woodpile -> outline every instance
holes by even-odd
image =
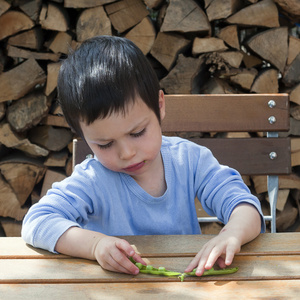
[[[298,0],[184,0],[55,0],[51,1],[31,0],[0,0],[0,221],[6,236],[20,235],[21,221],[29,207],[44,194],[54,181],[60,180],[71,174],[72,141],[73,135],[65,121],[56,100],[56,84],[60,61],[67,55],[70,48],[74,48],[87,38],[97,35],[113,35],[124,36],[136,43],[154,66],[164,91],[169,94],[204,93],[208,94],[241,93],[290,93],[291,129],[285,135],[291,137],[291,144],[293,173],[289,176],[281,176],[279,181],[280,189],[278,205],[277,231],[299,230],[300,189],[300,5]],[[267,201],[265,177],[245,178],[253,192],[257,194],[264,206]],[[212,232],[217,225],[213,224],[204,232]],[[227,136],[237,136],[234,132]]]

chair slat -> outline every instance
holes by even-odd
[[[249,132],[266,131],[289,131],[289,115],[288,94],[234,94],[232,95],[165,95],[166,103],[166,116],[162,123],[162,128],[163,132],[180,132],[189,131],[212,132],[241,132],[245,131]],[[274,108],[270,108],[268,104],[270,100],[274,100],[276,104]],[[276,123],[270,124],[269,117],[275,117]]]
[[[239,171],[243,175],[282,175],[291,173],[290,138],[279,138],[281,139],[273,138],[234,138],[229,139],[219,138],[199,138],[197,139],[191,139],[192,141],[209,148],[221,164],[227,165]],[[270,159],[269,153],[276,152],[277,156],[275,159]]]

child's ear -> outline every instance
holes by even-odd
[[[162,90],[159,90],[159,100],[160,116],[161,120],[163,120],[165,116],[165,101],[164,94]]]

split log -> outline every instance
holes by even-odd
[[[237,0],[214,0],[210,2],[208,6],[206,6],[206,12],[208,19],[210,22],[215,20],[224,19],[230,16],[236,12],[241,6],[241,1]]]
[[[106,5],[105,9],[112,24],[115,29],[121,33],[136,25],[144,19],[149,13],[142,1],[138,0],[122,0],[120,1]]]
[[[45,116],[46,116],[49,110],[52,99],[50,97],[46,97],[41,91],[36,91],[31,93],[15,102],[7,108],[7,120],[13,129],[17,131],[17,132],[24,131],[37,125],[41,120]]]
[[[0,121],[3,119],[6,113],[6,107],[5,103],[1,102],[0,105]]]
[[[57,82],[59,70],[61,65],[61,62],[57,62],[59,63],[51,63],[47,64],[47,79],[45,91],[45,95],[48,96],[55,90],[57,86]]]
[[[294,119],[299,120],[300,120],[300,105],[295,106],[291,107],[290,112],[290,114]]]
[[[298,214],[298,210],[292,203],[292,201],[287,201],[283,211],[279,211],[276,216],[276,223],[277,231],[284,231],[294,224],[296,222]]]
[[[125,37],[129,39],[133,42],[140,48],[144,55],[147,55],[150,51],[154,43],[156,35],[156,31],[152,21],[151,20],[147,15],[138,25],[137,25],[126,34]]]
[[[4,14],[0,16],[0,29],[1,27],[0,36],[0,40],[1,40],[7,37],[15,34],[21,31],[27,30],[33,28],[35,24],[34,23],[28,16],[23,13],[18,11],[12,10],[13,11],[9,11]]]
[[[102,6],[97,6],[99,7],[91,8],[87,9],[82,12],[77,22],[76,28],[77,40],[78,42],[82,42],[87,39],[99,35],[112,35],[111,26],[111,21],[107,16]]]
[[[210,24],[208,19],[206,15],[203,11],[198,5],[198,4],[191,0],[182,1],[180,0],[171,0],[167,9],[165,17],[162,25],[160,31],[165,32],[175,31],[185,33],[194,32],[208,34],[211,30]]]
[[[68,156],[68,152],[65,148],[64,150],[57,152],[52,152],[47,158],[44,163],[45,166],[50,167],[65,167],[67,162]]]
[[[218,37],[222,39],[225,43],[234,48],[240,50],[240,45],[238,35],[237,25],[229,25],[231,26],[227,26],[220,30]]]
[[[3,0],[0,0],[0,16],[3,14],[10,8],[11,4]]]
[[[276,208],[279,211],[283,211],[285,206],[288,199],[289,193],[290,193],[290,189],[280,189],[278,192],[278,196]],[[269,203],[269,198],[267,194],[266,197],[266,199]]]
[[[252,55],[249,53],[244,53],[243,59],[243,63],[244,63],[246,68],[250,68],[257,67],[261,65],[262,65],[263,61],[259,58],[256,56]]]
[[[60,172],[48,169],[46,172],[44,179],[42,188],[41,192],[40,197],[43,197],[52,186],[54,182],[59,182],[66,178],[66,175]]]
[[[21,206],[23,206],[33,190],[35,185],[40,182],[44,175],[46,169],[42,162],[37,160],[34,160],[25,156],[13,156],[0,161],[0,170],[7,183],[9,184],[17,198]]]
[[[11,57],[28,59],[29,58],[33,58],[36,60],[50,60],[55,62],[59,60],[60,56],[59,54],[46,52],[43,53],[39,52],[35,52],[19,48],[12,46],[8,46],[7,49],[7,55]]]
[[[69,126],[64,117],[62,116],[60,116],[48,114],[45,118],[42,119],[40,123],[43,125],[48,125],[56,127],[62,127],[69,128]]]
[[[67,31],[69,28],[69,17],[66,10],[62,6],[49,2],[47,4],[43,4],[42,7],[39,18],[39,21],[42,27],[43,28],[47,30],[63,31]]]
[[[55,37],[51,42],[49,46],[49,49],[53,51],[55,53],[61,53],[68,54],[71,47],[72,40],[72,36],[68,33],[64,32],[58,32]]]
[[[237,51],[228,51],[224,52],[220,52],[216,54],[221,57],[224,61],[232,67],[235,68],[239,68],[241,64],[243,59],[243,55],[241,52]]]
[[[47,125],[42,125],[44,126],[37,126],[30,130],[29,133],[29,138],[31,142],[41,146],[42,147],[50,151],[59,151],[66,147],[71,140],[72,140],[73,136],[72,132],[69,129],[65,128],[55,128],[51,126]]]
[[[299,105],[300,105],[300,83],[298,84],[294,87],[293,88],[290,92],[289,98],[290,100],[291,101]]]
[[[295,174],[292,174],[288,175],[283,175],[279,176],[279,189],[299,189],[300,183],[300,177]],[[256,193],[259,194],[266,193],[267,191],[267,176],[260,175],[258,176],[251,176],[251,177],[253,181]]]
[[[247,43],[250,49],[264,59],[268,61],[276,67],[283,73],[286,64],[288,53],[288,29],[285,27],[278,27],[280,28],[275,28],[264,31],[252,37]]]
[[[206,83],[202,85],[200,92],[203,94],[233,94],[235,93],[232,87],[224,80],[214,77],[212,78],[210,78]]]
[[[282,12],[290,18],[293,23],[299,22],[300,16],[300,2],[297,0],[274,0],[274,2],[280,6]]]
[[[294,168],[296,166],[300,166],[300,138],[292,138],[291,141],[291,164]]]
[[[291,64],[296,57],[300,52],[300,39],[297,38],[292,36],[289,36],[289,43],[288,56],[287,63],[288,65]]]
[[[153,46],[150,52],[150,54],[154,57],[168,70],[172,68],[177,58],[179,53],[183,52],[190,44],[190,40],[186,39],[182,36],[178,34],[168,33],[159,32],[157,36]]]
[[[225,45],[223,40],[218,38],[213,37],[209,38],[202,38],[196,37],[193,42],[192,51],[192,53],[194,56],[199,54],[202,53],[212,52],[219,51],[223,51],[228,49],[229,48]]]
[[[21,237],[22,222],[20,221],[13,220],[9,218],[1,218],[0,221],[0,225],[2,226],[4,233],[6,237]]]
[[[158,9],[164,2],[164,0],[144,0],[145,3],[148,8],[153,9]]]
[[[115,0],[96,0],[98,1],[92,0],[64,0],[64,7],[69,8],[90,8],[92,7],[104,5],[110,3],[117,1]]]
[[[28,48],[38,50],[40,50],[42,46],[43,40],[43,34],[41,29],[37,27],[32,29],[18,34],[14,36],[11,36],[8,40],[8,45],[20,47],[24,48]]]
[[[300,52],[288,67],[287,65],[286,71],[285,69],[284,75],[282,79],[283,83],[287,86],[292,86],[300,82]]]
[[[43,84],[46,80],[46,76],[43,70],[33,58],[29,58],[29,59],[18,66],[9,71],[0,74],[0,88],[1,92],[0,97],[0,102],[11,100],[15,100],[20,98],[33,89],[37,84]]]
[[[256,78],[250,90],[250,92],[261,93],[278,93],[279,91],[278,78],[278,71],[275,69],[267,69],[260,72],[260,73]]]
[[[258,72],[256,69],[252,68],[253,69],[241,69],[237,70],[236,74],[232,76],[230,76],[230,81],[235,84],[236,84],[249,91],[250,90],[256,76],[257,76]]]
[[[166,93],[171,94],[188,94],[195,93],[199,92],[201,85],[202,84],[197,81],[201,80],[201,72],[204,67],[205,69],[205,63],[203,59],[187,57],[184,57],[181,53],[178,58],[176,66],[171,70],[167,76],[160,81],[161,86],[165,91]]]
[[[8,148],[10,148],[17,149],[26,153],[30,155],[31,156],[47,156],[49,153],[49,151],[39,146],[32,143],[23,135],[21,135],[13,131],[8,123],[4,123],[0,124],[0,142]]]
[[[274,27],[279,27],[278,10],[276,4],[271,0],[263,0],[251,5],[244,8],[240,10],[235,14],[226,19],[227,23],[234,24],[252,26]]]
[[[21,208],[21,206],[14,192],[11,187],[5,180],[1,174],[0,175],[0,215],[3,217],[9,217],[19,221],[23,219],[28,210],[28,208]]]

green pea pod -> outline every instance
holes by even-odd
[[[136,265],[139,269],[141,273],[155,275],[161,275],[170,277],[177,276],[182,281],[184,281],[184,278],[188,276],[197,276],[196,273],[196,269],[195,269],[191,272],[184,273],[176,272],[171,271],[167,270],[163,267],[156,268],[150,265],[144,265],[140,263],[138,263],[131,257],[129,257],[130,261]],[[237,266],[236,268],[231,268],[216,270],[214,268],[208,269],[210,270],[205,270],[202,276],[223,275],[230,274],[234,273],[238,271],[238,270]]]
[[[200,276],[205,276],[222,275],[231,274],[236,272],[238,271],[238,267],[234,267],[236,268],[231,268],[216,270],[214,268],[208,269],[210,270],[205,270],[203,274]],[[191,272],[183,273],[179,276],[177,277],[182,281],[184,281],[184,278],[188,276],[197,276],[196,273],[196,269],[195,269]]]
[[[130,261],[136,265],[139,268],[140,272],[140,273],[156,275],[169,276],[167,277],[178,276],[182,274],[180,273],[167,270],[163,267],[155,268],[153,266],[149,265],[146,266],[136,262],[135,261],[132,257],[129,257]]]

